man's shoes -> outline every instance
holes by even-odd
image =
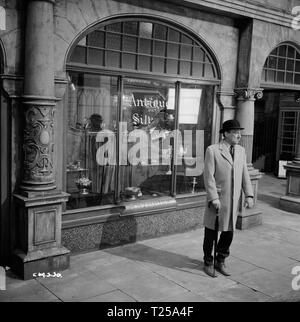
[[[204,272],[211,277],[217,277],[217,274],[216,274],[214,269],[213,266],[214,265],[204,265]]]
[[[225,276],[229,276],[231,275],[227,270],[225,265],[224,262],[216,262],[215,265],[216,270]]]

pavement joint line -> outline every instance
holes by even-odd
[[[256,267],[255,269],[257,268],[267,270],[265,271],[273,272],[273,271],[267,268],[260,266],[258,266],[258,265],[248,261],[244,259],[242,259],[236,256],[232,255],[232,257],[233,257],[248,264],[252,264],[251,265]],[[245,273],[236,274],[238,275],[245,274],[249,272],[243,272]]]
[[[45,285],[41,283],[39,279],[36,279],[37,282],[43,287],[56,297],[58,299],[62,302],[64,302],[63,299],[62,299],[58,296],[50,289]]]
[[[249,286],[239,281],[234,281],[238,284],[236,285],[242,285],[247,288],[253,290],[255,292],[260,293],[270,298],[272,298],[272,296],[265,293],[259,290],[254,288],[254,287]],[[231,278],[229,277],[229,279],[233,279]]]

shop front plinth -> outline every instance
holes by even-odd
[[[14,194],[15,206],[15,244],[15,248],[11,262],[12,269],[25,280],[34,278],[34,273],[53,273],[69,268],[69,250],[61,245],[61,225],[62,203],[68,200],[68,194],[63,192],[55,191],[51,192],[35,192],[35,197],[32,193],[29,198],[19,194]]]
[[[237,219],[236,228],[242,230],[257,226],[262,224],[262,211],[256,206],[257,204],[257,200],[258,184],[259,180],[262,176],[262,174],[256,169],[252,167],[248,167],[249,174],[253,189],[254,195],[254,207],[252,208],[245,208],[244,206],[245,198],[244,194],[241,195],[240,202],[240,206],[239,213]]]
[[[295,161],[289,163],[285,166],[284,167],[286,170],[287,182],[286,195],[281,197],[280,200],[280,208],[283,210],[291,212],[298,214],[300,214],[300,162],[297,162],[297,160],[293,160]]]

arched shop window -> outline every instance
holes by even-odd
[[[193,194],[203,191],[203,164],[205,147],[211,143],[214,97],[214,88],[219,82],[220,74],[214,59],[205,45],[184,30],[164,22],[126,17],[100,24],[83,36],[69,54],[67,69],[69,82],[67,116],[68,120],[66,150],[66,189],[71,195],[66,209],[71,209],[153,198],[170,195]]]
[[[262,77],[262,83],[272,84],[273,83],[285,84],[294,85],[300,85],[300,54],[298,50],[293,45],[289,44],[282,44],[274,49],[270,54],[266,60],[263,68]]]

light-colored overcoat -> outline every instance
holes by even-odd
[[[219,198],[221,206],[219,212],[219,231],[235,230],[236,221],[237,219],[239,202],[242,188],[246,196],[253,196],[253,191],[247,167],[245,149],[239,145],[234,145],[234,162],[224,140],[219,143],[208,147],[205,154],[204,177],[204,182],[207,194],[207,202],[204,217],[204,226],[211,229],[215,229],[216,212],[214,208],[210,203],[212,201]]]

